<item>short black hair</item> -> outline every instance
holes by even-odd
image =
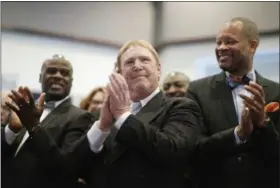
[[[247,18],[243,17],[235,17],[233,18],[228,22],[232,23],[237,22],[241,22],[243,25],[243,30],[245,37],[246,37],[250,40],[257,40],[259,44],[260,37],[259,34],[259,30],[256,23],[253,21]]]

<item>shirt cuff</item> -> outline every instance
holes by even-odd
[[[239,137],[237,133],[237,128],[235,128],[234,131],[235,141],[237,145],[243,144],[246,143],[246,140],[242,141]]]
[[[96,121],[90,129],[87,134],[87,137],[90,145],[90,149],[95,153],[100,153],[103,148],[103,144],[110,133],[110,131],[106,132],[103,132],[99,129],[100,121]]]
[[[14,133],[11,129],[10,131],[9,125],[6,125],[5,130],[5,139],[9,146],[10,145],[14,142],[14,141],[18,135],[20,133]]]
[[[130,112],[126,112],[120,116],[116,121],[114,125],[117,129],[118,131],[120,129],[122,125],[128,117],[128,116],[132,114]]]

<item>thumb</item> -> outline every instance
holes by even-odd
[[[44,106],[45,96],[45,93],[42,93],[39,98],[38,101],[38,106],[41,110]]]

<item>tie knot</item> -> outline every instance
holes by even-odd
[[[242,76],[244,77],[240,76],[229,75],[227,78],[227,81],[229,85],[232,88],[230,89],[234,89],[239,85],[248,85],[251,80],[247,75]]]
[[[137,111],[138,113],[141,108],[141,102],[133,102],[131,107],[131,111],[134,115],[135,113],[136,115]]]
[[[55,101],[50,101],[44,104],[44,109],[46,109],[53,110],[55,107]]]

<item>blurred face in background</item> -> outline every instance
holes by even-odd
[[[87,111],[89,112],[93,112],[97,110],[100,110],[102,106],[103,102],[105,98],[105,93],[101,91],[97,91],[99,92],[96,92],[96,94],[92,96],[91,100],[89,101],[89,105]]]
[[[158,86],[161,69],[160,65],[157,61],[154,55],[151,50],[143,46],[135,44],[131,46],[126,50],[124,52],[120,57],[120,61],[121,73],[127,82],[130,93],[130,97],[132,101],[138,101],[143,99],[150,95]]]
[[[166,79],[164,82],[163,86],[163,90],[166,96],[171,97],[182,97],[186,96],[187,88],[188,90],[189,81],[188,81],[186,76],[173,74],[171,73]]]
[[[5,126],[5,124],[6,126],[8,122],[9,123],[10,116],[11,114],[11,109],[4,103],[8,101],[11,102],[13,101],[9,98],[7,93],[3,93],[2,95],[1,104],[1,125]]]

